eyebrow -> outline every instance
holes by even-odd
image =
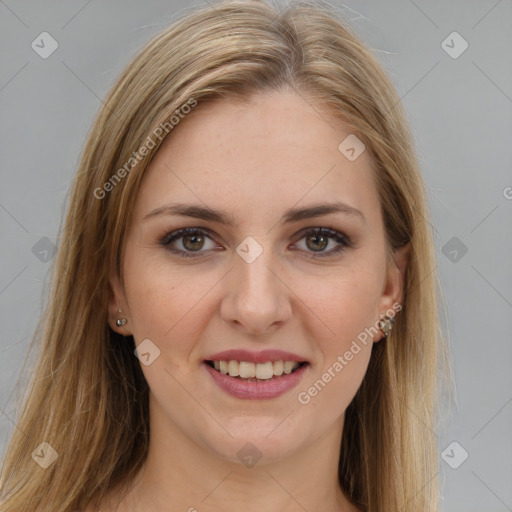
[[[175,215],[191,217],[218,223],[231,227],[238,225],[233,216],[227,212],[204,206],[182,203],[173,203],[154,209],[142,219],[145,220],[163,215]],[[286,224],[296,222],[305,219],[313,218],[335,213],[342,213],[349,216],[358,217],[366,224],[366,219],[361,211],[342,202],[336,201],[336,202],[312,205],[304,208],[292,208],[286,211],[281,219],[281,224]]]

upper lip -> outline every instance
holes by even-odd
[[[231,361],[229,360],[243,361],[257,363],[264,363],[270,361],[286,361],[307,362],[307,360],[303,357],[293,353],[275,349],[269,349],[256,352],[243,349],[232,349],[213,354],[205,359],[207,361]]]

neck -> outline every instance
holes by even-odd
[[[252,512],[263,510],[270,512],[294,512],[319,509],[336,512],[355,512],[359,510],[348,500],[339,487],[338,472],[339,450],[343,425],[343,417],[319,438],[308,443],[288,456],[275,460],[268,456],[272,451],[270,441],[261,451],[252,444],[241,443],[245,448],[239,461],[227,460],[207,446],[200,446],[185,432],[167,418],[153,401],[151,405],[151,425],[149,454],[142,469],[127,490],[112,493],[115,497],[113,504],[115,510],[130,512],[149,510],[153,512],[185,511],[192,512],[237,512],[241,510]],[[101,506],[101,512],[111,510],[108,506]]]

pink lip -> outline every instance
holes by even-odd
[[[215,361],[231,361],[229,360],[243,361],[257,363],[264,363],[270,361],[290,361],[303,362],[308,361],[303,357],[292,353],[279,350],[273,350],[269,349],[258,352],[253,352],[242,349],[233,349],[217,353],[206,358],[204,360]]]
[[[289,374],[284,374],[267,381],[255,382],[250,382],[235,378],[221,373],[204,362],[202,365],[221,389],[232,396],[243,399],[269,399],[277,397],[296,387],[304,374],[308,369],[310,365],[306,364]]]

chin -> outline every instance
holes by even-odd
[[[203,443],[217,456],[227,461],[249,467],[255,464],[262,465],[278,462],[298,452],[307,441],[304,437],[304,426],[300,429],[302,433],[300,438],[284,426],[283,417],[277,418],[267,418],[259,420],[252,418],[236,418],[236,427],[232,424],[226,427],[232,437],[223,430],[219,437],[203,439]]]

